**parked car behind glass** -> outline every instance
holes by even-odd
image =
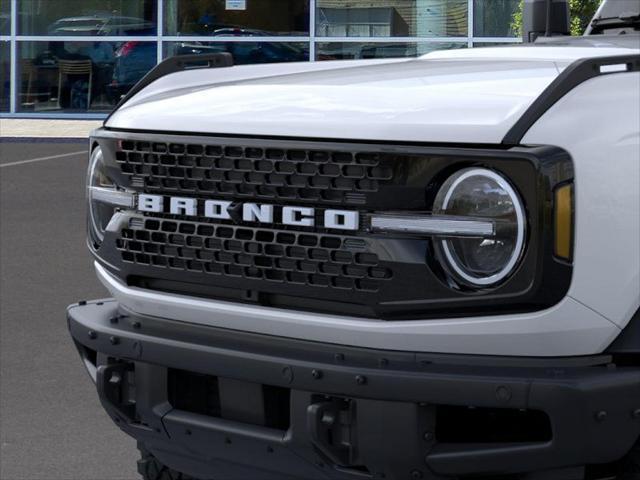
[[[133,17],[117,16],[106,13],[107,14],[98,14],[63,18],[56,21],[48,27],[48,35],[94,35],[98,36],[115,35],[150,35],[155,34],[156,28],[154,23],[137,17]]]
[[[200,54],[222,52],[230,53],[233,57],[234,63],[238,65],[243,64],[270,63],[304,61],[308,60],[308,52],[304,47],[289,43],[273,42],[226,42],[214,43],[192,41],[188,42],[183,42],[176,45],[175,55]]]
[[[115,52],[115,61],[111,83],[107,88],[108,94],[111,101],[116,103],[129,90],[151,69],[156,65],[156,44],[152,42],[129,41],[122,44]]]

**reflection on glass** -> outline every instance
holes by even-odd
[[[10,85],[10,42],[6,41],[1,41],[0,44],[0,112],[5,112],[9,111]]]
[[[522,4],[521,0],[474,0],[474,37],[513,37],[518,36],[514,20],[514,16],[520,9]]]
[[[442,49],[467,48],[467,43],[401,43],[397,42],[391,43],[329,42],[331,43],[318,43],[316,46],[316,59],[321,60],[363,59],[382,58],[407,57],[414,57],[426,54],[432,51]]]
[[[123,95],[156,64],[156,44],[152,42],[127,41],[123,42],[81,41],[58,41],[54,42],[19,42],[18,87],[18,111],[31,111],[40,112],[57,111],[82,112],[106,112],[111,110]]]
[[[200,54],[226,52],[232,54],[235,65],[249,64],[272,63],[304,61],[309,60],[309,44],[305,42],[208,42],[187,41],[183,42],[165,42],[165,57],[180,55]]]
[[[107,89],[110,101],[116,103],[123,96],[150,70],[157,64],[157,44],[147,42],[129,41],[121,44],[116,50],[113,71],[111,75],[111,82]]]
[[[379,0],[375,2],[368,0],[317,0],[316,30],[317,36],[336,37],[395,37],[404,36],[425,37],[466,36],[468,29],[468,0]]]
[[[256,36],[275,35],[308,36],[309,32],[309,0],[250,0],[233,5],[225,0],[164,0],[165,22],[165,33],[169,35],[234,36]]]
[[[474,42],[473,44],[474,48],[489,47],[507,47],[517,45],[521,42],[513,41],[515,42],[504,43],[506,42]]]
[[[62,36],[81,35],[93,36],[156,35],[156,0],[21,0],[19,4],[18,27],[20,35],[58,35]]]
[[[10,0],[0,0],[0,35],[10,35],[11,26],[10,13],[11,7]]]

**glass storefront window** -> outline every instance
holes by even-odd
[[[373,2],[369,0],[317,0],[316,35],[327,37],[462,37],[468,34],[468,0],[380,0]]]
[[[176,55],[230,52],[236,65],[319,60],[387,58],[420,56],[436,49],[465,48],[472,42],[477,45],[520,43],[512,24],[523,0],[70,0],[0,0],[0,112],[27,114],[106,113],[157,63],[159,52],[164,58]],[[16,27],[14,38],[10,28],[14,22]]]
[[[20,112],[109,112],[124,94],[156,64],[156,42],[127,41],[121,42],[81,41],[19,42],[18,73],[18,108]]]
[[[6,41],[0,41],[0,112],[8,112],[10,105],[10,42]]]
[[[79,35],[94,36],[127,36],[155,35],[157,31],[156,26],[156,0],[19,0],[18,5],[18,34],[23,35],[38,35],[73,36]]]
[[[380,58],[413,57],[423,55],[432,51],[440,49],[463,48],[467,47],[467,43],[416,43],[386,42],[382,43],[378,42],[328,42],[316,44],[316,60],[323,60],[364,59]]]
[[[249,64],[272,63],[309,61],[309,44],[305,42],[212,42],[185,41],[183,42],[165,42],[164,47],[164,53],[165,57],[190,54],[201,54],[223,52],[229,52],[232,56],[236,65]]]
[[[0,35],[10,35],[11,31],[11,7],[10,0],[0,0]]]
[[[517,30],[514,24],[514,16],[519,10],[522,4],[521,0],[474,0],[474,37],[514,37],[518,36]]]
[[[232,36],[259,36],[272,35],[309,36],[309,0],[248,0],[232,2],[225,0],[164,0],[165,22],[165,35]]]

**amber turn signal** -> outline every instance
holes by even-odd
[[[556,256],[566,260],[572,260],[573,232],[573,184],[566,184],[556,189],[555,194],[555,234],[554,253]]]

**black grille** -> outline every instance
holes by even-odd
[[[366,292],[377,292],[381,283],[393,277],[391,270],[381,265],[377,254],[365,251],[354,252],[343,249],[346,243],[354,240],[333,235],[313,234],[291,231],[279,231],[173,220],[147,218],[143,221],[122,230],[116,244],[123,261],[145,266],[152,266],[164,269],[174,269],[192,272],[289,283],[317,287],[325,287]]]
[[[379,154],[344,151],[272,148],[135,141],[120,141],[116,156],[122,174],[142,183],[148,192],[174,192],[232,197],[247,197],[271,200],[288,200],[354,204],[365,204],[367,194],[377,192],[381,183],[393,178],[393,169]]]
[[[565,295],[573,272],[570,265],[556,261],[549,252],[553,252],[552,203],[554,187],[572,180],[572,163],[567,153],[551,147],[506,149],[466,145],[459,149],[450,146],[237,136],[184,135],[155,132],[126,132],[103,130],[94,138],[103,151],[108,176],[124,189],[164,196],[165,211],[156,213],[122,212],[117,229],[106,231],[104,240],[94,253],[101,262],[128,285],[157,291],[273,307],[383,319],[424,319],[539,310],[555,304]],[[495,170],[510,179],[523,198],[529,212],[527,251],[515,275],[497,287],[475,294],[450,282],[434,249],[433,238],[400,234],[380,234],[368,231],[367,215],[372,212],[397,212],[421,214],[430,210],[443,181],[457,170],[474,166]],[[194,216],[166,214],[167,197],[194,197],[200,207],[207,199],[231,201],[234,220],[207,219],[202,208]],[[357,232],[325,228],[321,216],[327,207],[359,212],[361,221]],[[284,206],[312,206],[315,210],[315,227],[282,225],[277,215]],[[274,206],[274,223],[245,222],[238,218],[239,205],[250,201]]]

